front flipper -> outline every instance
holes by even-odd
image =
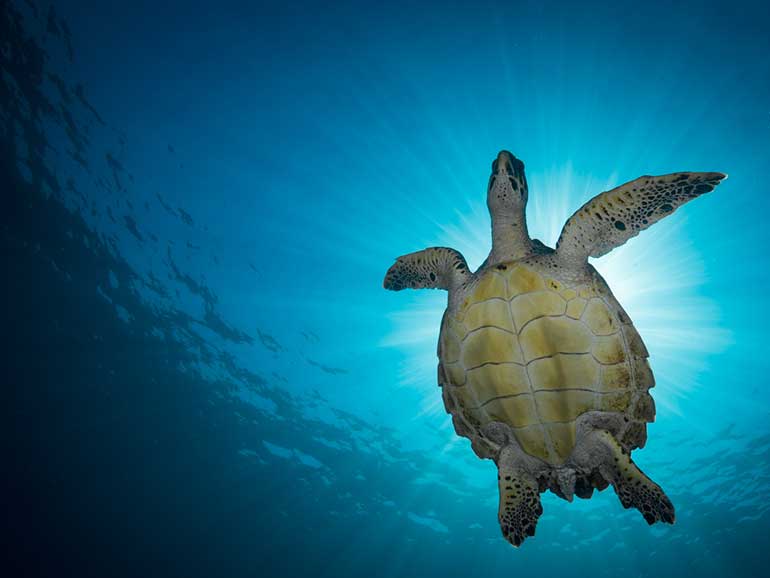
[[[624,508],[635,508],[639,510],[649,525],[659,521],[672,524],[675,520],[675,514],[673,505],[660,487],[644,474],[634,463],[611,434],[606,431],[596,431],[591,434],[597,443],[603,446],[605,459],[600,466],[600,472],[613,486]]]
[[[557,253],[568,261],[573,261],[578,265],[584,264],[589,256],[599,257],[607,253],[674,211],[683,204],[714,189],[727,175],[716,172],[694,173],[685,172],[658,176],[643,176],[609,191],[601,193],[589,201],[570,217],[563,229],[557,245]]]
[[[397,291],[407,288],[437,288],[451,291],[469,280],[471,275],[464,257],[454,249],[442,247],[434,247],[399,257],[394,265],[389,268],[383,283],[385,289]]]
[[[517,547],[529,536],[534,536],[538,518],[543,512],[538,484],[530,475],[518,468],[504,457],[506,452],[504,448],[498,463],[499,504],[498,518],[503,535],[508,542]]]

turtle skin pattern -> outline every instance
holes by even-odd
[[[523,262],[511,262],[488,269],[470,288],[454,313],[447,312],[444,317],[439,342],[439,379],[447,412],[452,414],[456,433],[471,439],[474,451],[482,458],[492,458],[500,447],[484,436],[481,427],[492,422],[503,422],[511,427],[521,448],[528,454],[553,465],[563,465],[575,447],[576,420],[587,411],[609,412],[623,415],[622,427],[615,437],[626,451],[643,446],[646,439],[646,424],[654,419],[654,403],[647,390],[655,385],[647,360],[648,353],[638,333],[602,278],[591,268],[591,280],[570,284],[540,273]]]

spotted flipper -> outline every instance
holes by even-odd
[[[514,546],[518,547],[529,536],[534,536],[538,518],[543,512],[538,484],[531,476],[500,461],[498,467],[499,502],[498,517],[503,537]]]
[[[658,176],[643,176],[596,196],[581,207],[566,223],[557,244],[557,253],[567,261],[580,265],[584,264],[588,257],[599,257],[620,246],[643,230],[673,212],[681,205],[715,188],[727,175],[716,172],[692,173],[685,172]]]
[[[658,521],[673,524],[675,520],[675,513],[673,505],[660,487],[643,473],[634,463],[611,434],[605,431],[592,432],[597,438],[597,442],[604,446],[606,458],[600,468],[600,472],[613,486],[624,508],[637,508],[650,525]]]
[[[407,288],[436,288],[448,290],[452,290],[469,280],[471,276],[464,258],[457,250],[441,247],[436,247],[401,256],[397,259],[395,264],[388,269],[383,284],[385,289],[397,291]]]

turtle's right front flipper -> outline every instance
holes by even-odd
[[[435,247],[398,257],[395,264],[390,267],[385,277],[383,284],[385,289],[397,291],[407,288],[437,288],[451,291],[469,280],[471,276],[465,259],[459,252],[451,248]]]

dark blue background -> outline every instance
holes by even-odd
[[[770,458],[767,327],[770,130],[770,9],[766,2],[642,3],[501,2],[445,3],[58,2],[53,5],[2,1],[3,318],[3,522],[14,575],[434,576],[517,574],[600,576],[762,576],[768,561]],[[490,249],[484,190],[491,160],[504,147],[526,161],[530,185],[529,230],[551,245],[568,215],[593,195],[637,176],[691,170],[727,172],[725,184],[595,263],[637,324],[651,352],[658,416],[636,461],[668,492],[677,508],[677,525],[648,527],[637,512],[623,510],[611,490],[571,505],[547,494],[536,537],[515,551],[499,535],[494,464],[475,459],[466,440],[455,437],[435,384],[435,344],[445,296],[437,292],[386,294],[381,278],[395,256],[431,245],[454,245],[477,267]]]

